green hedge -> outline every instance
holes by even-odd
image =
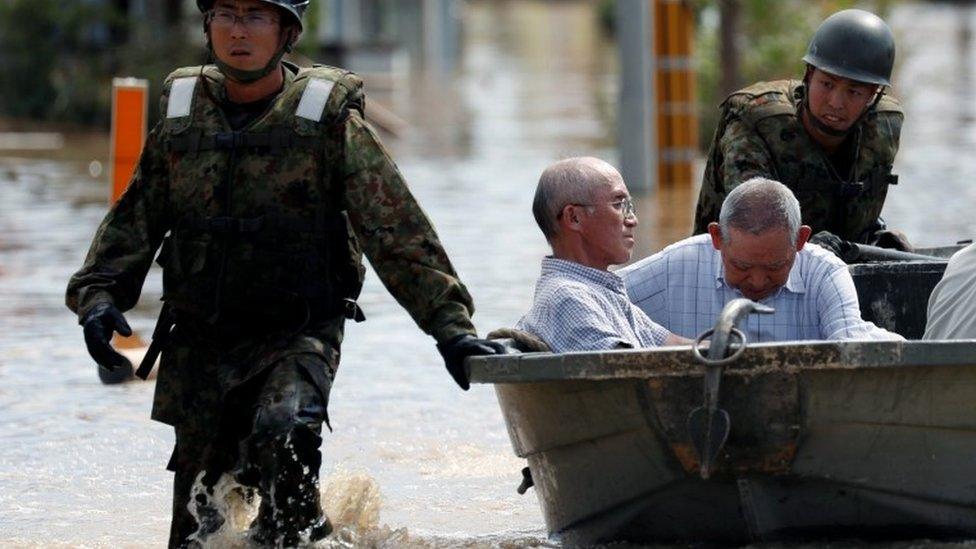
[[[204,61],[200,41],[189,40],[178,29],[150,28],[145,22],[129,20],[109,5],[102,6],[87,2],[51,0],[4,0],[0,5],[0,75],[0,117],[107,126],[109,121],[111,79],[116,76],[130,76],[149,79],[154,97],[164,76],[176,66]],[[157,115],[155,101],[150,101],[151,116]]]

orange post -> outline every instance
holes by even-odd
[[[693,8],[688,0],[653,0],[654,8],[655,34],[656,82],[658,166],[658,182],[661,187],[690,188],[693,184],[693,164],[697,148],[697,114],[694,85],[695,73],[693,58],[694,20]]]
[[[147,128],[148,83],[145,79],[127,78],[114,78],[112,94],[111,151],[110,179],[112,184],[111,203],[115,203],[126,189],[133,175],[146,138]]]

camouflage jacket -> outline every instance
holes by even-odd
[[[219,106],[224,96],[222,75],[214,66],[181,68],[166,78],[162,98],[163,119],[150,132],[131,185],[99,226],[83,267],[69,281],[66,304],[82,318],[97,303],[109,301],[124,311],[134,306],[157,248],[163,269],[164,299],[176,309],[177,324],[235,334],[242,324],[269,330],[294,330],[297,326],[325,326],[324,332],[291,340],[283,352],[324,354],[334,369],[341,337],[340,299],[358,295],[362,274],[359,249],[363,250],[386,287],[423,330],[441,342],[472,332],[473,301],[456,274],[432,226],[379,139],[363,119],[361,81],[351,73],[328,67],[286,71],[286,84],[267,111],[239,132],[233,132]],[[276,334],[241,331],[241,339],[258,341]],[[172,414],[158,410],[163,389],[157,385],[157,419],[173,422]],[[159,385],[176,385],[165,370],[166,350]],[[282,352],[260,353],[263,363],[281,356]],[[254,349],[243,349],[238,356],[255,356]]]
[[[708,156],[695,215],[694,234],[705,233],[709,222],[718,220],[722,201],[735,186],[753,177],[761,176],[780,181],[793,191],[800,202],[803,222],[817,231],[827,230],[846,240],[866,242],[877,223],[889,185],[897,183],[897,177],[890,172],[898,148],[903,114],[897,99],[885,95],[876,107],[866,115],[850,137],[855,143],[854,158],[850,174],[838,174],[819,145],[808,134],[798,116],[798,106],[803,99],[804,87],[799,81],[776,81],[758,83],[730,95],[721,106],[721,116]]]

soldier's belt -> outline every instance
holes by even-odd
[[[195,343],[222,345],[235,344],[248,339],[260,339],[294,331],[329,318],[341,317],[358,322],[364,321],[366,317],[356,301],[350,298],[321,300],[302,300],[305,304],[299,306],[298,302],[281,300],[274,309],[255,308],[222,309],[219,320],[203,319],[200,314],[169,309],[165,318],[161,315],[157,330],[162,337],[154,335],[153,346],[154,356],[140,365],[140,371],[148,375],[171,331],[174,324],[178,322],[178,330]]]

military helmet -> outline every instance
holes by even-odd
[[[863,10],[847,9],[833,14],[822,23],[814,35],[803,58],[804,62],[826,72],[860,82],[886,86],[890,86],[890,78],[894,62],[895,50],[894,37],[888,25],[877,15]]]
[[[279,7],[293,19],[293,23],[298,25],[299,29],[303,29],[302,17],[311,0],[259,0],[259,1]],[[212,9],[216,0],[197,0],[197,5],[201,12],[206,12]]]

